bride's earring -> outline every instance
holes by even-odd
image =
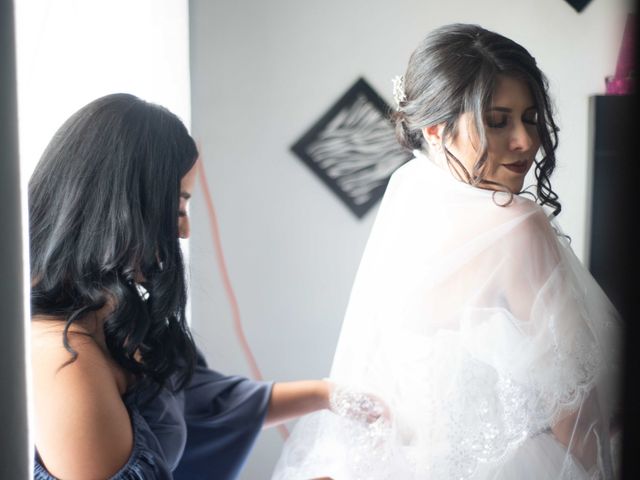
[[[443,151],[443,137],[445,126],[444,122],[439,124],[431,125],[423,128],[422,133],[423,137],[428,144],[429,152],[437,156],[441,156]]]

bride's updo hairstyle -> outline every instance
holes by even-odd
[[[538,109],[537,129],[541,143],[542,158],[535,160],[535,170],[537,197],[539,204],[552,206],[555,216],[562,210],[557,194],[552,190],[549,178],[556,166],[555,153],[558,142],[556,126],[548,93],[548,82],[533,58],[525,48],[508,38],[475,25],[463,24],[454,24],[441,27],[433,31],[423,40],[412,54],[404,76],[403,89],[404,94],[391,118],[395,123],[397,137],[402,146],[410,150],[421,150],[428,154],[430,148],[422,134],[422,128],[441,123],[445,124],[443,139],[455,138],[458,123],[461,113],[470,112],[479,138],[479,156],[472,171],[468,172],[460,162],[442,144],[450,169],[454,164],[465,174],[467,182],[473,185],[497,185],[483,178],[482,171],[487,159],[487,140],[483,118],[485,112],[490,106],[498,75],[510,76],[524,81],[529,87]]]
[[[136,385],[151,384],[159,389],[173,373],[180,373],[181,380],[172,386],[181,388],[190,377],[195,363],[195,349],[185,318],[186,289],[183,262],[178,237],[180,180],[195,163],[197,156],[195,143],[178,117],[164,108],[128,94],[113,94],[98,99],[83,107],[62,125],[48,145],[29,182],[29,207],[31,287],[31,314],[67,319],[62,341],[74,360],[78,356],[69,343],[69,327],[109,303],[116,308],[104,321],[104,332],[109,353],[117,363],[140,380]]]

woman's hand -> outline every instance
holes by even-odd
[[[329,401],[329,410],[338,415],[347,418],[363,423],[370,424],[379,421],[384,421],[389,422],[391,419],[391,414],[388,405],[379,397],[373,394],[356,390],[346,386],[334,383],[329,381],[330,386]]]

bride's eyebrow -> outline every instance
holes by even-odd
[[[487,111],[487,112],[496,111],[508,113],[512,113],[513,109],[506,107],[494,106],[496,107],[490,107]],[[534,110],[538,108],[534,105],[532,105],[524,109],[525,112],[533,109]]]

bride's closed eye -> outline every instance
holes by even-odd
[[[490,128],[504,128],[507,124],[508,118],[507,114],[500,112],[491,112],[484,116],[486,125]]]
[[[528,109],[524,114],[522,118],[523,123],[525,123],[533,125],[537,125],[537,124],[539,120],[538,110],[534,108],[532,109]]]
[[[499,111],[492,111],[485,114],[485,123],[490,128],[503,128],[508,125],[511,113]],[[537,125],[538,121],[538,111],[534,107],[526,110],[522,116],[522,122],[531,125]]]

